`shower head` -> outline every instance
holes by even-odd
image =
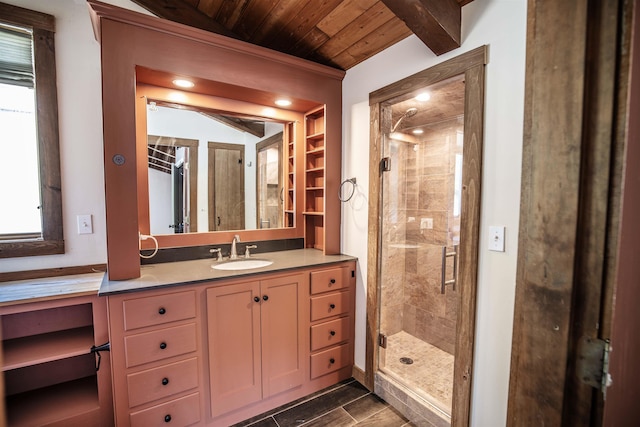
[[[392,126],[391,132],[394,132],[402,121],[403,120],[408,117],[411,117],[415,115],[418,111],[418,109],[414,107],[407,109],[404,114],[400,117],[393,127]]]

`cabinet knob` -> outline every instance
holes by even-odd
[[[166,385],[164,386],[168,385],[169,381],[169,379],[165,377],[166,378],[163,378],[161,382],[162,382],[162,385]]]
[[[263,298],[264,301],[266,301],[270,298],[266,295],[264,295]]]
[[[169,423],[171,420],[172,419],[170,414],[166,414],[168,415],[165,415],[164,419],[165,423]]]
[[[158,312],[160,315],[164,315],[166,313],[166,309],[164,307],[160,307],[162,308],[159,308]]]
[[[330,364],[334,364],[335,362],[335,360],[336,359],[332,358],[329,360]]]
[[[254,299],[255,302],[259,302],[260,300],[261,299],[257,296],[255,296]]]
[[[336,331],[332,330],[331,329],[330,334],[331,336],[335,336],[336,335]]]
[[[163,350],[166,349],[167,345],[165,342],[161,342],[159,347]]]
[[[330,309],[335,309],[336,308],[335,304],[331,303],[333,304],[330,304]]]
[[[334,284],[336,283],[336,279],[332,278],[331,280],[330,278],[330,284]]]

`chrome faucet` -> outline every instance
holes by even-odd
[[[257,245],[247,245],[245,248],[245,258],[250,258],[250,249],[256,249],[257,247]]]
[[[235,235],[232,241],[231,248],[230,259],[236,259],[238,258],[236,244],[238,242],[240,242],[240,238],[239,235]]]

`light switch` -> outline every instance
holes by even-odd
[[[91,234],[93,233],[92,226],[92,215],[88,214],[90,215],[78,215],[77,218],[77,222],[78,234]]]
[[[505,250],[505,243],[504,239],[505,233],[505,226],[489,226],[489,250],[493,251],[504,252]]]

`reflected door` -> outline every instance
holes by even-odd
[[[244,145],[209,142],[209,231],[245,230],[245,214]]]

